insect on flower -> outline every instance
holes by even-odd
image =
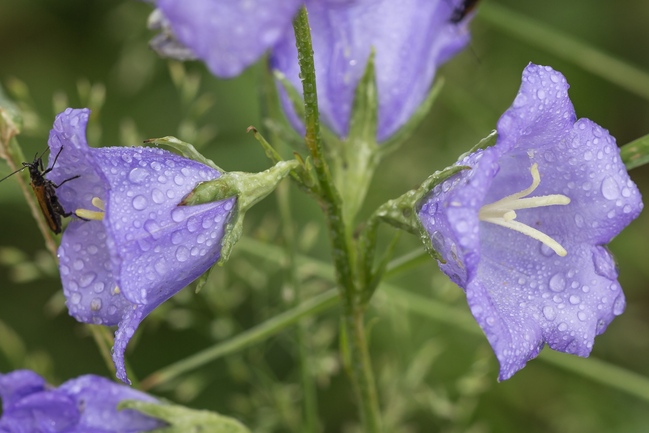
[[[461,5],[455,8],[449,22],[456,24],[463,20],[475,7],[479,0],[464,0]]]
[[[15,174],[27,168],[29,171],[31,181],[30,183],[39,205],[49,227],[55,234],[59,234],[62,230],[61,217],[67,217],[71,215],[71,212],[66,212],[60,203],[56,194],[56,189],[68,181],[78,178],[80,176],[74,176],[65,180],[58,185],[44,176],[51,171],[63,149],[62,146],[54,160],[52,167],[45,169],[43,164],[42,157],[49,148],[44,151],[41,155],[36,154],[33,162],[23,162],[23,167],[0,179],[1,182]]]

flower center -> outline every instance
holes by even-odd
[[[100,211],[96,211],[84,209],[79,209],[75,210],[74,214],[78,217],[85,220],[103,220],[105,212],[105,204],[101,199],[97,197],[93,197],[91,201],[92,205],[96,207]]]
[[[527,225],[515,220],[517,215],[515,210],[534,208],[555,205],[566,205],[570,203],[570,198],[564,195],[558,194],[553,194],[544,196],[528,197],[540,184],[540,175],[538,169],[538,164],[534,163],[530,169],[533,181],[529,188],[503,198],[490,204],[484,205],[479,211],[479,220],[496,224],[517,231],[541,242],[550,248],[558,255],[562,257],[567,255],[567,251],[556,241],[546,234]]]

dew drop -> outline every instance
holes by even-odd
[[[566,286],[565,276],[561,273],[557,273],[550,279],[549,284],[550,289],[555,292],[560,292],[564,290]]]
[[[156,188],[154,188],[151,195],[153,201],[157,204],[159,204],[163,203],[166,199],[166,197],[164,193],[160,190]]]
[[[91,310],[96,312],[100,310],[102,305],[102,302],[100,298],[95,298],[91,300],[90,305]]]
[[[583,228],[584,226],[584,220],[583,216],[579,214],[575,214],[574,218],[576,226],[579,228]]]
[[[147,200],[143,195],[139,195],[134,198],[133,197],[132,204],[134,209],[138,210],[142,210],[146,208],[147,206]]]
[[[175,254],[176,258],[179,262],[184,262],[188,260],[190,256],[190,252],[188,248],[184,246],[179,246],[176,250]]]
[[[546,319],[551,321],[555,319],[556,317],[556,313],[553,307],[549,306],[545,306],[542,311],[544,316]]]
[[[555,252],[550,247],[543,243],[542,242],[540,247],[542,255],[547,256],[545,257],[550,257],[555,255]]]
[[[618,273],[613,260],[608,252],[604,247],[598,246],[593,251],[592,256],[594,267],[595,273],[610,280],[616,280],[618,276]]]
[[[185,220],[185,214],[183,209],[179,207],[176,207],[171,213],[171,217],[173,221],[179,223]]]
[[[581,298],[579,296],[575,295],[571,295],[569,298],[569,302],[574,305],[576,305],[580,303],[581,302]]]
[[[625,309],[626,305],[626,303],[625,298],[623,294],[621,294],[615,299],[613,307],[613,314],[617,316],[623,313]]]
[[[601,190],[602,194],[606,199],[611,200],[617,199],[620,193],[617,183],[612,177],[606,177],[602,182],[601,186]]]
[[[585,312],[581,311],[579,311],[577,315],[578,319],[583,322],[587,320],[587,314]]]
[[[88,286],[95,280],[96,276],[96,274],[92,272],[90,272],[81,276],[80,280],[79,278],[79,283],[80,287],[84,288]]]
[[[70,301],[73,305],[77,305],[79,304],[81,300],[81,296],[80,294],[75,292],[70,297]]]
[[[562,332],[567,330],[568,329],[568,325],[564,322],[563,322],[558,325],[558,330]]]
[[[105,285],[103,282],[97,282],[93,285],[93,289],[95,293],[100,293],[104,291]]]
[[[131,182],[138,184],[144,182],[149,175],[149,174],[146,169],[138,167],[130,171],[128,178]]]
[[[182,230],[179,230],[172,233],[171,238],[172,244],[177,245],[181,243],[182,243],[183,237]]]

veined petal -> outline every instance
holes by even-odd
[[[276,0],[271,2],[263,0],[157,0],[156,4],[170,24],[178,40],[193,51],[196,56],[204,60],[211,72],[217,76],[226,78],[235,76],[255,61],[287,32],[292,32],[291,22],[302,1],[298,0]]]
[[[224,229],[234,205],[235,198],[194,206],[178,206],[181,200],[201,182],[218,178],[221,173],[205,165],[160,149],[148,148],[110,148],[92,149],[86,144],[85,131],[89,110],[68,110],[57,117],[50,139],[50,146],[63,150],[47,178],[59,182],[80,174],[78,181],[66,182],[61,188],[61,201],[71,211],[82,209],[101,212],[101,218],[85,219],[75,216],[63,234],[58,253],[63,289],[70,314],[81,322],[108,325],[119,325],[115,340],[114,357],[120,379],[127,381],[123,358],[126,345],[141,321],[154,309],[209,269],[220,257]]]
[[[607,131],[587,119],[576,120],[567,92],[568,85],[561,74],[547,67],[529,65],[523,75],[523,83],[512,107],[505,112],[498,124],[498,140],[495,146],[468,156],[457,164],[473,167],[437,186],[421,205],[418,215],[435,248],[446,260],[439,268],[465,290],[472,313],[484,331],[501,364],[500,379],[507,379],[538,354],[545,343],[554,349],[586,357],[591,351],[595,335],[604,331],[613,318],[624,310],[625,300],[618,282],[614,261],[604,246],[639,214],[643,206],[639,192],[627,174],[614,141]],[[547,244],[507,227],[478,220],[478,210],[529,187],[530,166],[538,163],[539,183],[530,196],[537,197],[561,194],[570,200],[566,205],[516,209],[516,220],[552,238],[566,249],[567,255],[561,258]]]
[[[455,24],[450,21],[456,2],[448,0],[408,0],[397,2],[389,0],[330,1],[310,0],[306,2],[312,33],[320,110],[326,123],[340,136],[344,137],[348,132],[350,116],[355,89],[364,72],[371,49],[375,50],[376,75],[379,101],[378,141],[385,140],[404,124],[426,96],[438,67],[468,44],[468,32],[465,21]],[[272,50],[271,65],[286,75],[296,89],[301,90],[294,35],[288,32]],[[296,128],[303,129],[284,94],[284,109]]]

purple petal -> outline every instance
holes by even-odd
[[[202,274],[219,259],[225,224],[235,199],[195,206],[181,207],[176,205],[200,182],[217,178],[221,175],[215,170],[196,162],[159,149],[147,148],[106,148],[97,162],[101,167],[111,187],[106,204],[106,217],[104,221],[109,238],[114,243],[108,247],[111,252],[112,267],[117,273],[117,283],[125,297],[132,302],[142,304],[159,304]]]
[[[500,379],[507,379],[538,354],[545,342],[553,349],[581,356],[589,356],[595,335],[602,333],[615,316],[624,312],[625,300],[617,279],[617,271],[612,257],[603,246],[639,215],[643,205],[637,188],[630,179],[621,161],[615,141],[605,130],[587,119],[576,120],[567,92],[565,77],[549,68],[531,65],[525,69],[521,89],[513,105],[501,118],[498,125],[498,142],[494,147],[472,154],[457,164],[472,166],[471,172],[463,172],[435,187],[420,209],[419,216],[435,248],[446,260],[439,267],[455,282],[465,290],[472,313],[484,331],[500,362]],[[561,244],[569,253],[563,258],[541,242],[511,229],[478,220],[480,207],[527,188],[532,182],[530,168],[533,163],[539,164],[540,184],[530,197],[561,193],[571,199],[569,204],[517,210],[516,220],[547,234]]]
[[[56,391],[43,391],[26,396],[15,403],[10,410],[4,411],[0,420],[0,427],[6,428],[12,432],[65,432],[70,431],[75,432],[74,428],[77,424],[79,419],[79,413],[73,400],[63,393]]]
[[[45,390],[46,384],[45,380],[39,375],[29,370],[17,370],[13,372],[5,374],[0,374],[0,397],[2,400],[2,407],[5,412],[13,406],[21,399],[31,394]]]
[[[464,47],[469,40],[465,22],[459,25],[450,22],[454,4],[447,0],[411,0],[396,2],[390,0],[332,1],[306,1],[312,33],[319,99],[319,107],[325,121],[337,134],[344,137],[348,133],[350,116],[355,88],[363,74],[370,51],[374,48],[376,53],[375,61],[379,103],[378,141],[385,140],[406,122],[426,96],[437,69],[441,64]],[[284,73],[296,88],[301,91],[301,85],[294,34],[288,33],[273,49],[271,60],[273,67]],[[302,129],[293,112],[284,94],[284,107],[295,126]]]
[[[131,383],[127,376],[124,357],[126,348],[130,340],[141,322],[158,304],[147,306],[134,304],[126,309],[115,334],[114,346],[112,352],[112,356],[116,369],[116,375],[119,379],[128,384]]]
[[[118,324],[125,313],[132,308],[131,302],[125,298],[118,286],[112,270],[109,250],[107,246],[106,230],[102,221],[76,221],[71,222],[65,231],[58,250],[59,268],[67,306],[70,314],[77,320],[85,323],[100,324],[110,326]]]
[[[117,411],[117,405],[124,400],[139,400],[153,403],[157,403],[156,399],[146,394],[98,376],[86,375],[66,382],[59,387],[59,391],[65,393],[75,400],[81,414],[77,431],[86,432],[92,429],[103,432],[137,433],[164,427],[164,423],[133,410],[128,409]]]
[[[203,59],[212,73],[220,77],[232,77],[237,75],[248,66],[256,61],[265,51],[276,43],[284,33],[292,31],[291,22],[301,3],[301,0],[278,0],[271,2],[262,0],[232,1],[198,0],[157,0],[157,6],[169,22],[178,40],[191,49],[197,57]]]
[[[65,211],[72,212],[79,208],[94,209],[91,203],[93,196],[104,200],[108,187],[105,177],[97,165],[92,154],[96,150],[89,147],[86,140],[86,129],[90,113],[90,109],[73,109],[69,108],[57,115],[48,141],[50,152],[48,167],[53,169],[46,177],[57,185],[75,176],[79,177],[63,184],[55,191]],[[59,155],[55,166],[52,166],[57,155]]]

